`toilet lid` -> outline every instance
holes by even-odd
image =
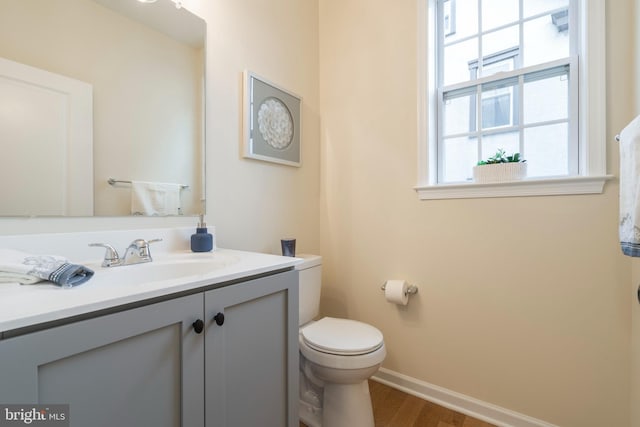
[[[382,346],[383,342],[383,335],[378,329],[368,324],[352,320],[326,317],[304,328],[301,332],[304,342],[310,347],[321,352],[340,355],[359,355],[369,353],[376,350]]]

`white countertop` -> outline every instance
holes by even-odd
[[[294,266],[300,259],[259,253],[222,249],[218,249],[212,252],[195,254],[188,251],[177,251],[154,255],[154,261],[150,263],[119,267],[103,268],[98,265],[87,265],[96,272],[89,281],[73,288],[63,288],[47,282],[31,285],[23,285],[11,283],[0,284],[0,333],[16,329],[53,321],[159,297],[287,268]],[[182,262],[180,260],[193,263],[194,268],[186,276],[165,278],[161,271],[171,271],[171,262]],[[203,268],[204,264],[212,268]]]

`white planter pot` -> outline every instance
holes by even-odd
[[[481,183],[503,182],[521,180],[525,178],[527,173],[527,163],[521,162],[514,162],[512,163],[501,163],[475,166],[473,169],[473,174],[474,182]]]

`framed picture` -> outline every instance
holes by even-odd
[[[278,163],[291,166],[301,167],[301,101],[300,97],[273,84],[249,71],[244,71],[244,144],[243,157]]]

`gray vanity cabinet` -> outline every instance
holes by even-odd
[[[0,403],[30,404],[69,404],[71,426],[119,427],[164,426],[169,427],[203,425],[204,414],[202,369],[204,344],[201,336],[194,332],[192,324],[202,312],[202,294],[196,294],[35,332],[0,341]]]
[[[298,300],[297,271],[289,271],[117,312],[0,340],[0,404],[70,404],[71,427],[165,427],[250,427],[297,427],[298,369]]]
[[[247,427],[251,426],[270,427],[298,427],[298,297],[297,272],[292,271],[213,290],[205,293],[205,318],[208,323],[205,335],[205,397],[206,427]]]

